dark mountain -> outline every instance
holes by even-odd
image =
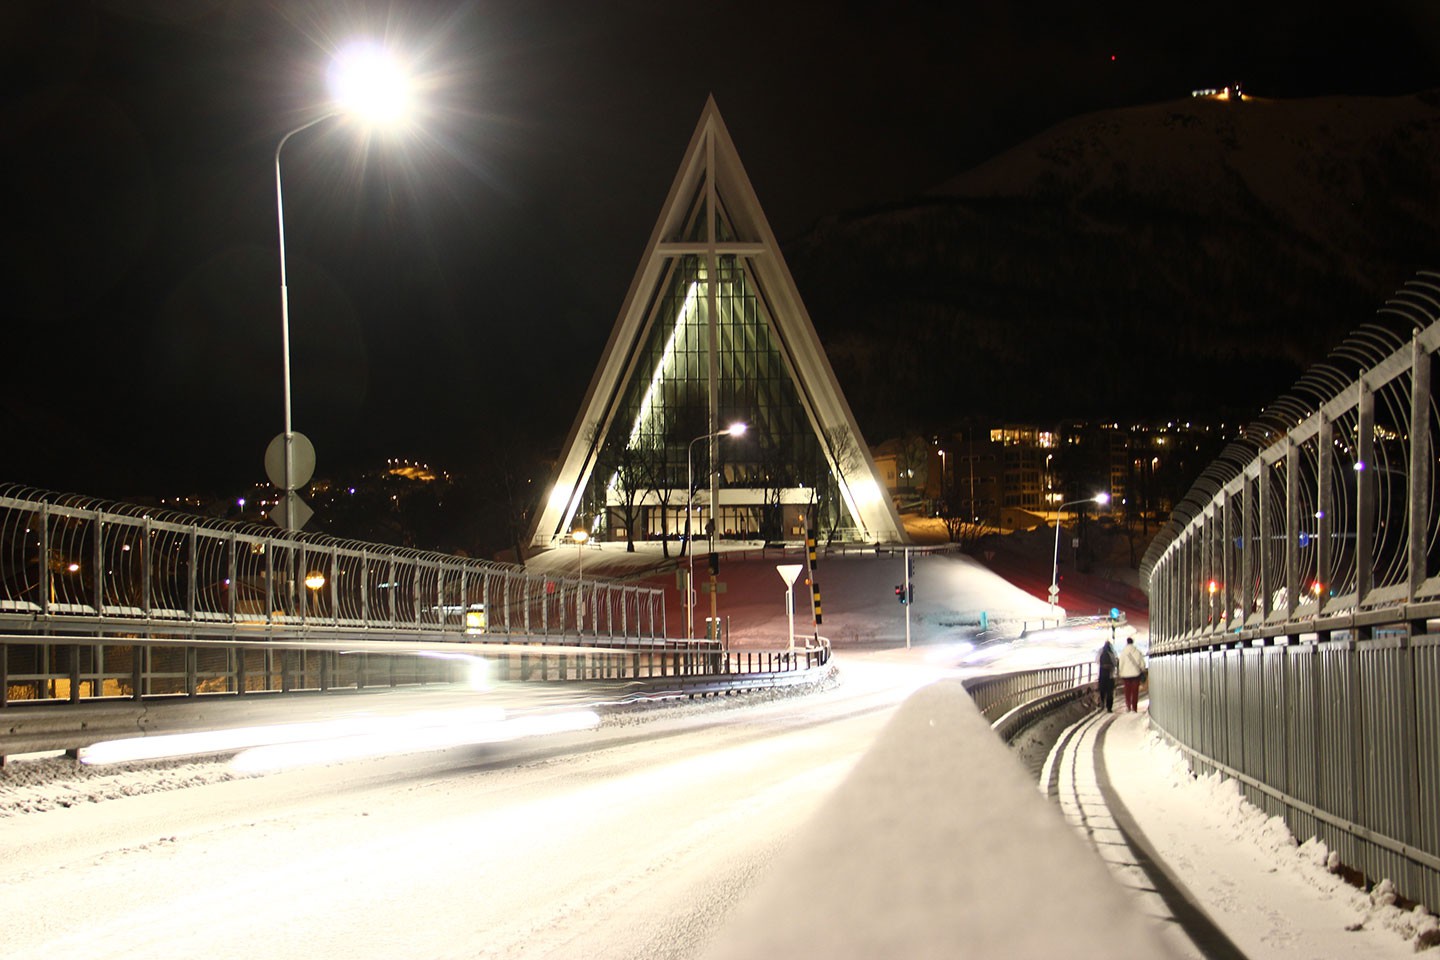
[[[826,220],[785,248],[786,257],[847,396],[871,442],[910,429],[938,429],[969,415],[1048,422],[1061,418],[1185,417],[1248,420],[1380,307],[1416,270],[1440,265],[1440,91],[1402,97],[1226,101],[1198,98],[1091,114],[1062,124],[912,201]]]

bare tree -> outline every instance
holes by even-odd
[[[847,425],[826,428],[825,439],[836,470],[841,476],[848,477],[853,476],[865,462],[859,442]],[[825,482],[831,478],[823,476],[815,478],[815,488],[822,492],[819,503],[822,512],[828,519],[826,534],[826,542],[833,542],[837,534],[839,525],[844,512],[838,496],[838,477],[834,483]],[[822,472],[829,466],[822,464]]]
[[[970,553],[986,532],[985,524],[979,519],[972,497],[961,498],[954,471],[946,471],[940,490],[941,496],[938,502],[938,512],[944,523],[949,542],[959,545],[966,553]]]
[[[957,511],[949,508],[951,501],[946,501],[947,506],[942,515],[949,542],[959,545],[964,552],[971,553],[974,547],[986,534],[985,524],[966,511]]]
[[[907,481],[901,485],[923,491],[928,483],[928,468],[935,448],[926,438],[916,433],[911,432],[903,436],[897,455],[897,468],[899,475]]]
[[[760,521],[760,533],[765,540],[770,541],[783,539],[783,492],[798,485],[797,469],[791,452],[763,433],[756,436],[757,450],[756,464],[758,468],[757,479],[762,495],[762,505]]]
[[[665,448],[662,444],[648,444],[638,451],[638,466],[641,472],[645,491],[652,494],[660,512],[660,536],[663,556],[669,559],[668,521],[670,505],[674,499],[676,490],[672,483],[671,471]]]
[[[629,444],[626,438],[618,437],[612,433],[601,442],[596,449],[594,476],[600,478],[602,484],[597,495],[599,502],[597,506],[608,511],[612,490],[618,502],[615,508],[625,527],[627,552],[635,552],[635,530],[641,519],[642,507],[640,502],[647,487],[646,479],[647,469],[642,452]],[[593,443],[601,427],[597,424],[590,427],[590,436]]]

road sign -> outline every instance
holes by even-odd
[[[293,530],[301,530],[314,514],[313,509],[308,506],[299,495],[292,492],[287,495],[282,495],[281,502],[269,513],[269,519],[282,529]],[[293,518],[288,508],[293,503]]]
[[[316,460],[313,445],[302,433],[292,432],[291,451],[291,489],[298,489],[308,483],[313,475]],[[267,447],[264,459],[266,474],[272,484],[283,491],[287,489],[285,470],[285,434],[281,433],[275,436]]]

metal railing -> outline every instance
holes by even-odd
[[[0,765],[7,756],[37,751],[76,750],[104,740],[279,722],[289,715],[306,716],[298,701],[285,702],[272,694],[353,693],[381,688],[412,688],[429,684],[474,684],[473,668],[480,665],[486,682],[614,682],[613,703],[740,693],[818,683],[828,674],[832,648],[824,641],[792,651],[718,651],[711,645],[679,641],[637,649],[528,646],[506,650],[507,656],[481,663],[484,648],[372,642],[363,650],[336,643],[289,641],[174,648],[162,640],[133,640],[113,648],[120,655],[107,660],[98,654],[105,642],[93,638],[54,647],[68,658],[57,667],[69,676],[57,682],[53,671],[29,677],[12,675],[2,680],[61,683],[70,701],[19,699],[9,702],[0,729]],[[107,663],[122,668],[109,675],[81,669],[79,657],[89,664]]]
[[[1440,342],[1440,274],[1422,273],[1260,416],[1201,476],[1143,559],[1141,574],[1150,596],[1151,718],[1191,756],[1192,766],[1237,778],[1250,801],[1285,819],[1296,837],[1317,836],[1366,877],[1393,879],[1402,895],[1440,910],[1440,643],[1428,622],[1440,614],[1440,504],[1434,471],[1440,425],[1431,370]]]
[[[1095,662],[1087,662],[1065,666],[1053,667],[964,682],[966,688],[984,718],[999,731],[1002,724],[1017,723],[1021,726],[1034,715],[1054,705],[1055,699],[1078,695],[1093,687],[1097,680]],[[1018,712],[1036,704],[1044,706],[1022,716]],[[1007,740],[1014,730],[1006,729],[1000,731]]]
[[[7,629],[40,629],[62,623],[69,630],[92,631],[144,622],[161,626],[167,634],[230,635],[259,628],[270,637],[377,631],[392,635],[429,634],[454,638],[476,634],[633,642],[665,638],[663,591],[597,577],[585,578],[532,573],[519,566],[236,523],[41,491],[0,487],[0,614]]]
[[[191,693],[213,687],[234,691],[290,689],[285,651],[336,641],[379,640],[445,643],[468,641],[544,643],[626,648],[667,645],[663,589],[602,578],[540,574],[512,565],[189,516],[180,513],[10,486],[0,488],[0,708],[10,700],[70,700],[85,696]]]

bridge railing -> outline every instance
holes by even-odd
[[[965,686],[981,715],[1007,739],[1026,722],[1056,700],[1079,695],[1094,687],[1097,680],[1094,660],[1081,663],[1043,668],[964,682]]]
[[[1150,597],[1151,718],[1189,754],[1194,767],[1235,777],[1251,802],[1285,819],[1297,837],[1317,836],[1371,880],[1390,877],[1404,896],[1440,909],[1440,640],[1430,621],[1440,616],[1440,506],[1435,473],[1440,427],[1431,367],[1440,344],[1440,274],[1422,273],[1281,398],[1204,472],[1144,557],[1141,573]]]
[[[377,634],[458,639],[477,636],[624,645],[665,641],[663,590],[603,579],[532,573],[519,566],[189,516],[180,513],[15,487],[0,487],[0,632],[45,634],[159,630],[170,636],[238,636],[282,638]]]

